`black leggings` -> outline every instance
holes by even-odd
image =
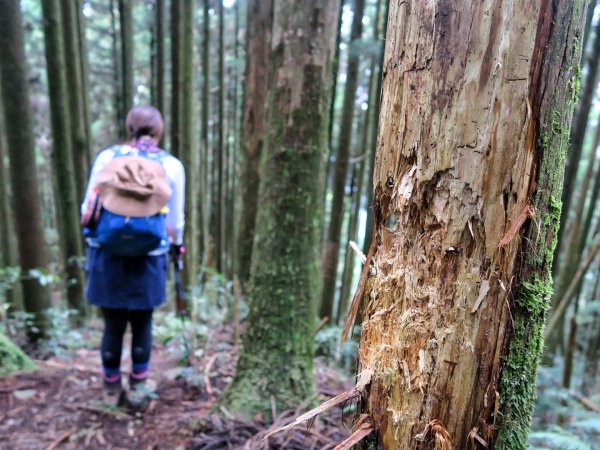
[[[102,308],[105,326],[101,347],[101,352],[102,360],[105,372],[118,373],[121,359],[123,341],[123,337],[127,327],[128,321],[131,325],[132,333],[131,354],[134,372],[147,370],[150,358],[152,342],[152,318],[153,310],[132,310],[122,309]]]

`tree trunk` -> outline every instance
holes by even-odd
[[[120,118],[120,127],[124,138],[127,134],[127,130],[125,130],[125,122],[127,114],[133,106],[134,90],[134,78],[133,57],[134,53],[133,34],[132,0],[119,0],[119,16],[121,44],[121,78],[122,84],[121,88],[122,94],[121,98],[122,104],[121,109],[122,115]]]
[[[9,170],[6,139],[4,115],[0,104],[0,267],[18,267],[19,261],[15,239],[15,230],[12,211],[10,207],[11,199],[11,195],[9,187]],[[23,301],[21,289],[16,285],[12,286],[8,286],[5,292],[6,298],[11,310],[23,310]]]
[[[48,269],[48,256],[41,214],[32,130],[30,122],[28,88],[23,37],[23,26],[19,3],[12,0],[0,0],[0,75],[2,102],[5,116],[7,148],[12,167],[10,174],[10,181],[12,188],[12,209],[15,221],[16,236],[19,250],[24,300],[26,310],[34,315],[35,325],[41,334],[45,332],[47,323],[44,311],[51,306],[50,293],[47,286],[41,285],[37,278],[28,276],[32,269]]]
[[[600,64],[600,22],[596,25],[594,43],[588,59],[588,71],[584,81],[576,116],[574,117],[571,129],[570,144],[566,163],[564,181],[564,186],[562,194],[562,209],[560,226],[558,238],[558,247],[560,253],[563,247],[562,243],[564,234],[568,222],[572,197],[577,179],[577,175],[587,126],[589,113],[591,109],[594,96],[598,83],[598,71]],[[557,259],[554,264],[553,273],[556,276],[561,260]],[[579,83],[578,74],[574,82]]]
[[[339,255],[340,239],[344,209],[344,202],[348,168],[348,163],[352,142],[352,135],[356,90],[358,82],[359,54],[356,50],[356,44],[362,34],[362,24],[365,0],[355,0],[350,44],[349,49],[349,57],[343,104],[339,139],[335,162],[335,169],[333,183],[333,197],[327,238],[324,243],[322,258],[322,291],[320,307],[320,317],[332,317],[333,307],[337,284],[337,278]]]
[[[181,149],[181,105],[182,99],[181,84],[182,80],[181,69],[182,48],[181,37],[181,1],[171,1],[171,15],[170,19],[171,29],[171,84],[172,88],[171,95],[171,128],[170,151],[179,158]]]
[[[375,86],[371,86],[369,95],[374,98],[373,122],[373,126],[371,130],[370,150],[370,154],[367,171],[368,176],[367,183],[367,219],[365,227],[365,231],[363,247],[363,252],[366,256],[370,248],[373,234],[374,213],[372,205],[373,201],[373,175],[375,162],[378,126],[376,122],[380,109],[380,98],[382,82],[382,74],[383,70],[382,65],[384,50],[383,42],[381,46],[381,55],[376,67],[377,75]],[[386,33],[389,3],[386,1],[382,7],[383,17],[382,35],[380,36],[379,31],[375,36],[376,40],[383,41]],[[379,28],[379,17],[377,17],[377,28]]]
[[[374,185],[375,236],[360,286],[366,286],[355,298],[368,297],[359,351],[360,371],[358,385],[364,389],[363,411],[369,413],[383,449],[480,448],[479,438],[490,448],[525,449],[535,394],[535,380],[543,345],[543,327],[551,293],[550,269],[560,210],[559,203],[563,166],[574,99],[578,98],[573,81],[578,63],[584,3],[558,0],[553,2],[452,2],[445,0],[426,2],[392,0],[390,5]]]
[[[315,328],[315,300],[318,284],[319,217],[322,185],[315,180],[322,180],[324,158],[326,154],[331,73],[338,8],[338,0],[325,0],[316,4],[285,0],[275,0],[274,5],[274,18],[269,60],[269,98],[267,108],[267,142],[262,160],[257,217],[257,230],[252,257],[250,308],[242,350],[234,379],[221,400],[229,411],[252,417],[259,411],[267,421],[272,415],[272,404],[278,412],[294,407],[314,394],[313,343]]]
[[[62,35],[60,4],[58,0],[42,0],[44,19],[44,31],[52,131],[52,161],[54,173],[55,197],[57,208],[57,223],[59,231],[61,249],[66,277],[67,300],[69,308],[80,311],[79,321],[85,314],[85,304],[83,296],[83,274],[78,262],[83,256],[81,233],[79,221],[79,208],[80,198],[77,193],[73,153],[67,83],[66,63]]]
[[[181,115],[179,119],[180,129],[180,141],[179,156],[187,172],[186,182],[185,205],[186,229],[185,240],[186,253],[185,257],[184,276],[185,285],[195,285],[198,272],[198,227],[197,194],[196,190],[197,184],[197,151],[194,140],[194,98],[191,94],[194,90],[194,70],[193,66],[194,56],[193,46],[194,32],[194,1],[190,0],[180,1],[181,15],[178,27],[180,32],[179,41],[181,45],[180,62],[180,107]]]
[[[89,169],[91,165],[89,143],[85,109],[84,105],[87,101],[88,91],[84,91],[82,67],[82,58],[87,57],[81,53],[79,25],[79,1],[61,2],[62,24],[65,60],[70,62],[65,66],[66,76],[66,81],[69,87],[67,93],[70,124],[69,132],[73,151],[75,174],[78,200],[84,198]]]
[[[155,106],[164,116],[166,113],[165,90],[165,0],[156,0],[155,9],[155,48],[156,52],[155,57],[155,79],[154,83],[155,89]],[[164,135],[163,137],[160,145],[163,145],[164,139]]]
[[[368,123],[369,117],[368,109],[363,115],[362,121],[357,126],[357,133],[356,137],[360,138],[361,144],[357,145],[354,157],[355,161],[351,163],[352,170],[350,178],[350,204],[347,209],[348,222],[347,231],[347,236],[345,241],[343,269],[339,300],[337,308],[334,308],[334,313],[332,322],[338,324],[340,317],[345,317],[351,297],[352,284],[354,277],[354,270],[356,257],[355,253],[349,245],[351,241],[357,242],[357,233],[360,213],[362,209],[362,203],[364,183],[364,176],[368,153],[363,153],[368,147],[367,143],[368,139],[369,125]]]
[[[209,63],[210,57],[210,16],[209,11],[210,9],[209,0],[203,0],[203,32],[201,56],[202,60],[201,66],[202,70],[201,123],[201,130],[200,145],[201,149],[200,170],[200,192],[204,199],[201,203],[203,235],[204,240],[203,245],[204,250],[203,257],[204,266],[214,268],[214,254],[215,250],[214,239],[215,226],[211,226],[211,219],[214,215],[211,201],[213,197],[211,187],[212,183],[209,184],[209,172],[208,168],[210,159],[209,134],[210,76],[210,67]]]
[[[83,107],[85,137],[85,146],[88,151],[87,161],[94,161],[95,152],[92,148],[90,101],[89,63],[87,47],[86,28],[86,21],[82,11],[82,0],[77,0],[77,24],[79,36],[79,52],[81,56],[79,61],[81,65],[82,90],[89,94],[81,96]],[[91,163],[86,169],[86,174],[90,167]]]
[[[115,118],[115,126],[120,139],[125,139],[126,134],[124,129],[125,125],[124,113],[122,110],[122,72],[120,69],[119,46],[119,38],[117,28],[117,19],[115,11],[115,0],[109,0],[109,7],[111,19],[110,23],[111,27],[111,47],[113,70],[113,86]]]
[[[225,50],[224,45],[224,10],[222,0],[217,3],[218,29],[218,50],[217,73],[218,84],[217,95],[217,140],[215,156],[217,159],[217,195],[216,210],[217,224],[215,236],[216,250],[216,268],[219,273],[224,273],[224,261],[225,235],[224,231],[225,221],[225,169],[224,165],[225,161],[224,132],[225,125],[224,120],[224,54]]]
[[[582,225],[581,221],[584,217],[584,208],[589,188],[594,170],[596,155],[596,149],[600,143],[600,126],[596,128],[592,145],[588,158],[586,172],[581,184],[578,189],[578,196],[573,219],[569,225],[568,235],[563,233],[563,238],[567,241],[563,251],[561,269],[558,275],[558,279],[555,283],[556,289],[553,297],[552,308],[556,307],[558,301],[560,301],[569,285],[581,259],[583,250],[580,246],[580,242],[584,239]],[[545,347],[546,355],[550,356],[559,349],[563,348],[565,325],[564,327],[565,317],[563,313],[560,317],[560,325],[554,328],[554,332],[547,338]],[[579,285],[573,293],[575,293],[566,301],[571,301],[572,298],[576,297],[579,290]]]
[[[247,43],[243,121],[242,153],[243,157],[240,180],[241,207],[238,236],[236,274],[245,292],[250,275],[250,268],[252,249],[255,231],[255,223],[258,194],[260,158],[262,147],[264,142],[265,116],[265,105],[267,89],[269,54],[271,38],[272,17],[273,5],[272,0],[249,0],[247,8]]]

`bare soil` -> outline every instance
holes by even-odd
[[[158,383],[157,398],[152,400],[144,413],[131,411],[121,408],[106,408],[101,404],[102,387],[99,372],[99,354],[97,349],[80,349],[65,357],[53,357],[43,361],[36,361],[39,370],[15,374],[0,381],[0,450],[59,449],[252,449],[311,449],[332,448],[350,434],[353,417],[343,417],[339,407],[327,412],[308,428],[300,426],[264,441],[260,439],[266,431],[290,421],[305,410],[281,412],[274,424],[264,424],[259,416],[250,421],[233,417],[224,409],[214,414],[213,409],[218,398],[233,376],[237,352],[230,331],[221,328],[208,342],[213,343],[194,364],[193,377],[180,375],[179,356],[173,353],[169,345],[154,344],[152,360],[152,376]],[[317,382],[322,400],[352,388],[351,380],[317,361]]]

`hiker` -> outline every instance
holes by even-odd
[[[156,384],[148,379],[152,341],[152,317],[154,309],[166,301],[166,280],[169,257],[179,259],[183,251],[185,173],[181,162],[169,153],[157,147],[163,132],[164,125],[161,113],[152,106],[139,106],[130,110],[126,119],[128,142],[101,151],[94,162],[82,207],[82,223],[88,246],[86,265],[87,279],[86,295],[91,304],[100,307],[105,321],[101,347],[105,404],[115,406],[124,402],[133,407],[144,407]],[[129,380],[129,389],[126,393],[122,388],[120,367],[124,333],[129,322],[132,331],[131,354],[132,365]]]

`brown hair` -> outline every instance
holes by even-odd
[[[161,139],[164,127],[164,124],[162,116],[159,110],[152,106],[146,105],[132,108],[127,114],[126,123],[127,131],[129,139],[136,139],[142,136],[150,136],[158,142]]]

